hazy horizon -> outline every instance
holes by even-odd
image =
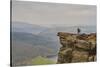
[[[36,2],[30,2],[26,1],[28,2],[22,1],[13,1],[12,6],[13,6],[12,9],[12,20],[13,22],[17,21],[26,23],[39,25],[43,26],[50,27],[50,25],[57,25],[55,24],[59,25],[72,26],[76,26],[89,25],[96,26],[96,6],[92,5],[83,5],[67,4],[62,4],[52,3]]]

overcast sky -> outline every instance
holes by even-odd
[[[13,1],[12,8],[12,20],[13,22],[16,21],[28,23],[40,25],[59,24],[63,24],[68,26],[81,25],[96,25],[96,6],[92,5],[82,5],[66,4],[50,3],[37,2],[33,2],[17,1]]]

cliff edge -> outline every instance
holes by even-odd
[[[96,33],[84,34],[76,34],[70,33],[58,32],[57,36],[59,36],[59,38],[61,46],[60,50],[59,50],[57,63],[68,63],[83,62],[87,62],[96,61]]]

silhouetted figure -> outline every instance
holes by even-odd
[[[77,32],[79,35],[81,31],[80,28],[77,28]]]

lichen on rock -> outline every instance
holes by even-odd
[[[70,33],[58,32],[57,36],[59,36],[60,44],[62,45],[59,51],[58,55],[58,59],[57,63],[72,63],[75,62],[73,63],[78,62],[85,62],[96,61],[96,33],[86,34],[76,34]]]

